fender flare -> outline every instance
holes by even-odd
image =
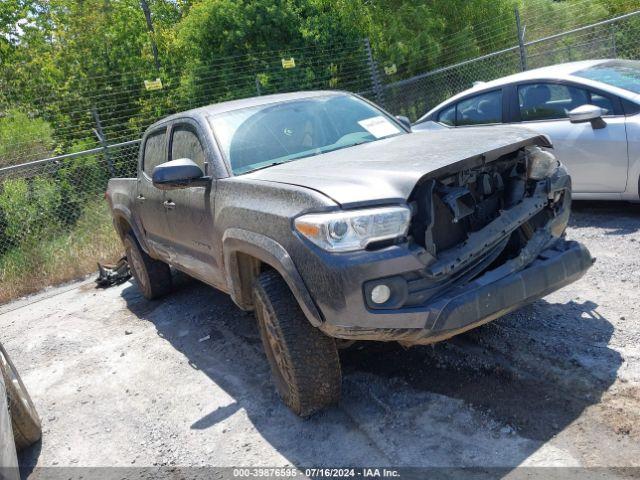
[[[125,221],[130,227],[138,243],[147,254],[151,253],[138,223],[135,221],[131,211],[125,206],[114,206],[112,210],[112,214],[114,226],[118,234],[123,241],[127,232],[121,231],[118,221],[121,219]]]
[[[286,282],[299,304],[305,315],[311,324],[317,327],[323,323],[323,319],[291,257],[283,246],[274,240],[264,235],[239,228],[231,228],[225,231],[222,239],[224,256],[224,264],[229,293],[236,304],[243,307],[242,281],[237,253],[246,254],[256,258],[276,269]]]

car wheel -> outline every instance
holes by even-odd
[[[284,280],[276,271],[271,270],[261,274],[254,283],[253,296],[256,316],[258,321],[261,338],[277,390],[286,405],[298,415],[305,417],[339,401],[341,389],[341,374],[340,363],[335,341],[310,324]]]
[[[171,288],[171,274],[169,266],[163,262],[152,258],[141,249],[137,241],[133,235],[129,234],[125,237],[124,244],[127,258],[132,274],[145,298],[151,300],[167,294]]]
[[[0,344],[0,370],[4,380],[16,450],[20,450],[29,446],[38,441],[41,437],[41,422],[34,405],[15,367],[11,361],[4,348]]]

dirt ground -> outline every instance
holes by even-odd
[[[180,277],[174,293],[163,301],[146,302],[131,282],[102,291],[85,281],[0,307],[0,339],[12,355],[43,419],[43,441],[21,456],[25,475],[37,476],[39,466],[298,466],[500,466],[508,473],[517,466],[640,467],[640,207],[627,204],[576,203],[568,237],[584,242],[598,261],[583,279],[515,313],[445,343],[406,350],[394,344],[364,343],[341,352],[344,372],[343,399],[339,406],[305,421],[294,416],[277,399],[253,317],[238,310],[226,296],[193,280]]]

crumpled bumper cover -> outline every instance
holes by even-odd
[[[581,278],[594,261],[587,249],[578,242],[560,239],[550,248],[539,253],[534,261],[524,268],[509,275],[497,278],[490,271],[464,286],[453,289],[445,295],[423,306],[417,308],[425,317],[424,328],[403,328],[400,323],[397,328],[370,328],[338,326],[328,326],[327,333],[340,338],[397,341],[408,344],[427,344],[443,340],[493,320],[547,295]]]

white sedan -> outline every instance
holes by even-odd
[[[548,135],[554,144],[555,154],[569,169],[573,182],[573,197],[579,199],[619,200],[640,201],[640,61],[622,60],[594,60],[562,64],[528,71],[479,84],[445,101],[421,117],[412,127],[413,131],[434,128],[433,122],[452,128],[471,128],[475,126],[493,124],[518,124]]]

